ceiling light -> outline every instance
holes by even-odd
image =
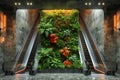
[[[101,5],[100,1],[98,4],[99,5]]]
[[[105,5],[104,1],[102,4],[103,5]]]
[[[21,5],[21,3],[18,3],[18,5]]]
[[[87,5],[87,3],[84,4]]]
[[[88,4],[91,5],[91,3]]]
[[[27,5],[31,5],[28,3],[27,1]]]
[[[15,5],[17,5],[16,1],[14,4]]]
[[[29,4],[32,5],[32,2]]]

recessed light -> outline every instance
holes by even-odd
[[[91,3],[88,4],[91,5]]]
[[[32,1],[30,4],[31,5],[33,5]]]
[[[27,1],[27,5],[31,5],[28,3]]]
[[[87,5],[87,2],[84,4]]]
[[[105,3],[102,3],[102,5],[105,5]]]
[[[101,5],[100,1],[98,4],[99,5]]]
[[[18,5],[21,5],[21,3],[18,3]]]
[[[15,5],[17,5],[16,1],[14,4]]]

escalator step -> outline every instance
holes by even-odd
[[[89,69],[94,69],[94,67],[93,66],[89,66]]]
[[[88,53],[87,49],[86,51],[85,49],[84,53]]]
[[[91,63],[89,63],[89,65],[94,65]]]
[[[89,59],[85,59],[89,62],[91,62],[91,59],[87,58]]]

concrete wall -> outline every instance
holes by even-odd
[[[89,9],[88,9],[81,11],[82,16],[89,31],[90,31],[91,35],[92,36],[95,43],[101,54],[104,54],[104,14],[103,10],[99,9],[91,9],[93,10]]]
[[[0,45],[0,71],[2,74],[2,67],[4,62],[4,66],[7,66],[5,65],[9,66],[9,62],[12,62],[14,57],[15,57],[16,50],[15,37],[15,32],[16,34],[15,27],[16,27],[15,24],[15,17],[13,13],[9,12],[4,12],[4,13],[6,16],[6,30],[3,30],[1,33],[0,37],[3,41],[2,42],[0,41],[1,42]]]
[[[116,58],[117,68],[117,70],[118,68],[117,73],[120,74],[120,11],[117,12],[118,22],[117,20],[118,25],[117,23],[117,29],[116,27],[114,31],[115,31],[116,44],[116,48],[117,46],[116,51],[116,56],[117,60]]]
[[[104,50],[105,61],[108,67],[108,69],[113,70],[117,69],[116,68],[116,52],[117,48],[116,43],[117,45],[116,41],[114,29],[114,12],[110,11],[107,11],[107,14],[104,16],[106,16],[105,20],[104,29],[104,36],[105,34],[104,41],[105,41],[104,48],[105,52]]]
[[[32,26],[33,26],[34,23],[38,15],[38,11],[33,9],[30,10],[26,9],[19,9],[18,11],[17,9],[16,16],[16,45],[17,51],[16,52],[18,55],[20,51],[23,46],[30,31]]]

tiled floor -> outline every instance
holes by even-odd
[[[23,74],[18,74],[11,76],[4,76],[0,78],[0,80],[120,80],[120,78],[113,76],[106,76],[102,74],[92,74],[88,76],[86,76],[80,73],[72,73],[74,74],[70,73],[51,73],[53,74],[49,73],[43,73],[37,74],[34,76],[32,76],[27,73]]]

